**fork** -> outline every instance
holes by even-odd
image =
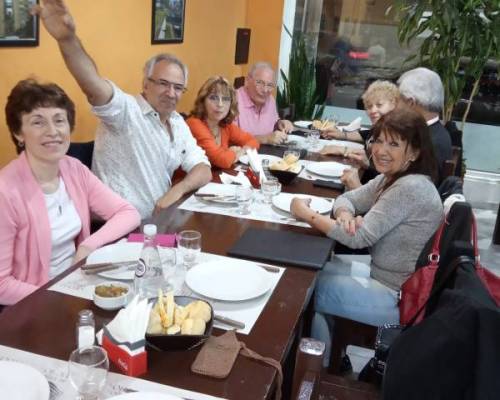
[[[52,381],[48,381],[50,394],[49,395],[49,400],[55,400],[59,398],[62,394],[63,393],[59,387],[53,382]]]

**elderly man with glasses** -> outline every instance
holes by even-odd
[[[245,85],[237,90],[238,109],[239,113],[236,123],[245,131],[252,133],[260,143],[279,144],[285,142],[288,134],[293,128],[292,123],[286,120],[280,120],[277,111],[276,103],[272,93],[276,86],[275,81],[275,74],[271,64],[264,62],[258,62],[251,67],[245,81]]]
[[[93,112],[101,121],[96,134],[92,169],[105,184],[132,203],[144,218],[151,216],[152,212],[167,208],[178,200],[186,193],[194,190],[211,180],[210,164],[204,152],[196,143],[182,117],[176,111],[176,106],[186,87],[188,72],[186,66],[175,56],[168,54],[159,54],[146,62],[141,94],[135,97],[124,92],[113,83],[100,76],[94,62],[86,52],[76,34],[73,20],[63,0],[43,0],[43,6],[35,6],[33,11],[39,15],[47,31],[57,41],[67,67],[87,97]],[[179,166],[188,174],[178,184],[172,185],[172,175]]]

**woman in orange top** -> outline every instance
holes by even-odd
[[[191,115],[186,121],[199,146],[204,149],[212,165],[221,168],[230,168],[245,152],[245,148],[259,148],[259,142],[249,133],[242,130],[233,122],[238,113],[238,109],[235,91],[226,79],[220,76],[216,76],[208,79],[199,90]]]

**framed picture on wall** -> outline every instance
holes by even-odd
[[[151,43],[154,44],[175,43],[179,43],[183,42],[184,28],[185,4],[186,0],[152,0],[152,22]]]
[[[35,0],[0,0],[0,47],[5,46],[13,47],[28,46],[38,46],[39,42],[39,24],[38,17],[30,15],[30,8],[39,1]]]

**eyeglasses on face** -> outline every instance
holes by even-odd
[[[271,90],[275,88],[276,85],[272,82],[266,82],[262,80],[258,79],[256,79],[255,82],[256,86],[263,88],[271,89]]]
[[[229,96],[220,96],[215,94],[211,94],[207,96],[208,100],[214,103],[221,103],[219,102],[226,103],[230,103],[231,101],[231,97]]]
[[[169,90],[173,88],[176,94],[180,94],[186,92],[187,88],[183,85],[178,83],[174,83],[167,80],[161,79],[154,79],[150,77],[147,79],[163,90]]]

